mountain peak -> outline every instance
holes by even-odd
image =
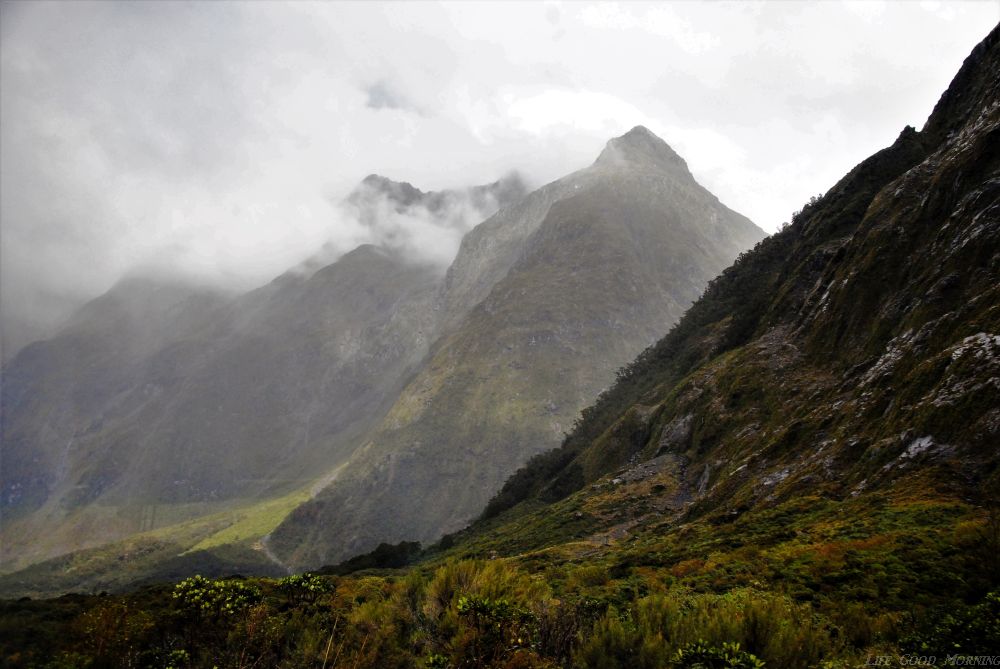
[[[409,206],[421,200],[427,194],[407,182],[399,182],[377,174],[371,174],[363,179],[359,187],[348,197],[348,201],[358,201],[370,197],[374,194],[384,196],[401,206]]]
[[[644,126],[637,125],[622,136],[610,139],[594,164],[600,166],[614,166],[633,165],[667,171],[681,170],[685,174],[690,174],[685,161],[664,141]]]

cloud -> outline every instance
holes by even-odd
[[[682,153],[698,179],[727,204],[770,230],[870,153],[891,142],[905,123],[920,125],[972,46],[1000,19],[996,3],[845,5],[834,3],[589,5],[574,3],[58,3],[0,4],[0,311],[5,352],[50,331],[75,307],[138,267],[161,267],[239,289],[263,283],[325,247],[343,253],[359,240],[359,230],[336,206],[365,175],[373,172],[435,190],[489,182],[515,168],[541,184],[592,162],[608,138],[642,122]],[[429,228],[421,216],[392,226],[427,234],[429,254],[443,258],[454,246],[455,230]]]
[[[354,230],[348,246],[372,244],[396,251],[405,257],[423,264],[435,265],[443,272],[455,257],[463,236],[476,225],[494,214],[502,206],[522,197],[528,191],[519,175],[510,174],[495,183],[471,188],[424,192],[407,183],[394,182],[371,174],[344,200],[336,204],[335,211],[341,228]],[[312,268],[331,262],[341,251],[336,244],[326,244],[323,253],[310,259],[308,266]]]
[[[586,90],[560,89],[549,89],[521,97],[511,93],[504,95],[505,108],[503,116],[497,122],[509,124],[517,129],[533,135],[543,135],[568,129],[601,136],[614,136],[624,124],[629,125],[645,125],[653,122],[636,107],[612,95]]]
[[[399,109],[403,110],[410,109],[409,105],[405,101],[399,94],[392,90],[388,84],[383,81],[379,81],[366,88],[367,98],[366,105],[373,109]]]
[[[685,53],[698,54],[716,47],[720,44],[720,37],[709,30],[697,30],[690,21],[679,15],[673,7],[665,5],[644,8],[635,12],[631,6],[623,6],[616,3],[602,3],[585,7],[580,13],[580,18],[588,25],[619,30],[641,30],[651,34],[668,38]]]

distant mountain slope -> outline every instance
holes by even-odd
[[[108,540],[199,514],[229,500],[277,495],[316,479],[348,455],[352,440],[382,414],[397,394],[408,372],[426,353],[429,308],[440,276],[435,268],[411,266],[375,247],[362,247],[307,278],[288,278],[217,307],[201,325],[131,360],[103,332],[104,314],[89,307],[82,315],[78,331],[27,349],[4,371],[4,432],[5,552],[18,542],[57,550]],[[99,514],[92,525],[74,512]],[[40,525],[48,530],[41,540],[30,536]],[[102,300],[115,301],[122,289],[118,287]],[[24,530],[13,520],[24,517]],[[120,332],[128,345],[135,340]]]
[[[645,128],[637,127],[622,137],[611,140],[594,165],[571,174],[534,191],[510,207],[502,208],[492,217],[476,227],[463,238],[460,251],[448,270],[441,298],[444,329],[455,327],[468,311],[486,298],[493,287],[502,279],[525,252],[527,239],[538,229],[552,205],[604,181],[616,169],[647,173],[654,175],[674,174],[685,189],[693,182],[685,162],[668,146]],[[761,230],[747,219],[740,217],[727,217],[732,211],[722,207],[727,214],[722,218],[730,224],[708,225],[703,232],[719,243],[718,249],[703,249],[709,253],[733,254],[750,247],[763,236]],[[709,206],[716,198],[699,186],[690,192],[698,202],[695,206]]]
[[[281,496],[320,480],[348,456],[360,437],[385,413],[428,349],[436,322],[433,307],[444,268],[408,259],[386,239],[386,247],[363,246],[325,266],[310,262],[247,294],[235,297],[161,280],[129,278],[83,308],[59,337],[29,346],[3,368],[2,399],[3,470],[0,474],[0,502],[4,518],[2,556],[4,569],[262,499]],[[363,226],[382,226],[385,210],[446,226],[483,208],[487,214],[521,195],[524,187],[515,177],[465,191],[428,192],[372,176],[349,199]]]
[[[140,279],[125,279],[103,296],[86,305],[56,338],[27,346],[3,371],[2,404],[4,473],[3,505],[10,513],[24,507],[33,508],[43,503],[56,479],[65,472],[73,435],[83,428],[100,423],[100,415],[128,385],[129,379],[146,371],[147,358],[166,345],[192,336],[226,304],[228,297],[183,284]]]
[[[295,512],[271,537],[271,547],[287,561],[300,566],[315,566],[373,548],[380,541],[408,539],[427,541],[465,524],[518,465],[531,455],[556,445],[581,409],[614,379],[615,372],[679,318],[712,276],[764,234],[748,220],[728,209],[694,181],[683,160],[658,138],[641,126],[610,142],[594,165],[536,191],[468,233],[448,274],[439,303],[443,305],[444,332],[418,375],[411,381],[372,438],[356,454],[327,490]]]
[[[680,536],[722,536],[739,543],[777,513],[796,529],[791,538],[820,536],[846,517],[856,519],[858,530],[847,538],[908,542],[922,550],[899,549],[906,560],[943,560],[963,538],[951,534],[950,517],[982,518],[986,508],[996,508],[1000,454],[1000,134],[1000,29],[995,29],[970,56],[920,132],[907,127],[893,145],[861,163],[817,201],[807,206],[787,229],[761,242],[722,274],[667,336],[640,356],[590,409],[560,448],[539,456],[511,477],[467,535],[468,545],[515,553],[562,541],[580,531],[618,538],[634,536],[633,564],[671,564],[687,558]],[[928,537],[896,536],[891,514],[901,519],[922,509]]]

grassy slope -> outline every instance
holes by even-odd
[[[284,566],[277,564],[263,552],[260,542],[297,506],[310,497],[312,485],[280,497],[261,501],[252,500],[243,505],[183,522],[134,535],[125,540],[44,561],[12,574],[0,576],[0,593],[8,597],[35,596],[67,590],[79,592],[118,591],[132,587],[137,583],[167,580],[197,572],[220,576],[235,573],[278,574],[286,572]]]

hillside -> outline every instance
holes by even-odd
[[[524,569],[554,577],[592,572],[601,592],[628,587],[639,592],[735,592],[747,587],[762,602],[773,592],[809,606],[799,614],[816,616],[817,631],[850,636],[807,642],[832,653],[861,658],[872,652],[985,653],[997,647],[998,598],[983,598],[1000,584],[1000,383],[1000,151],[1000,30],[995,30],[970,56],[920,132],[907,127],[892,146],[867,159],[796,216],[790,226],[745,254],[718,278],[671,332],[621,372],[618,383],[589,408],[561,448],[537,457],[508,481],[475,525],[442,541],[448,557],[509,556]],[[746,630],[729,633],[777,666],[815,666],[821,657],[803,653],[793,662]],[[629,619],[637,626],[659,623],[639,615]],[[662,607],[647,597],[638,606]]]

